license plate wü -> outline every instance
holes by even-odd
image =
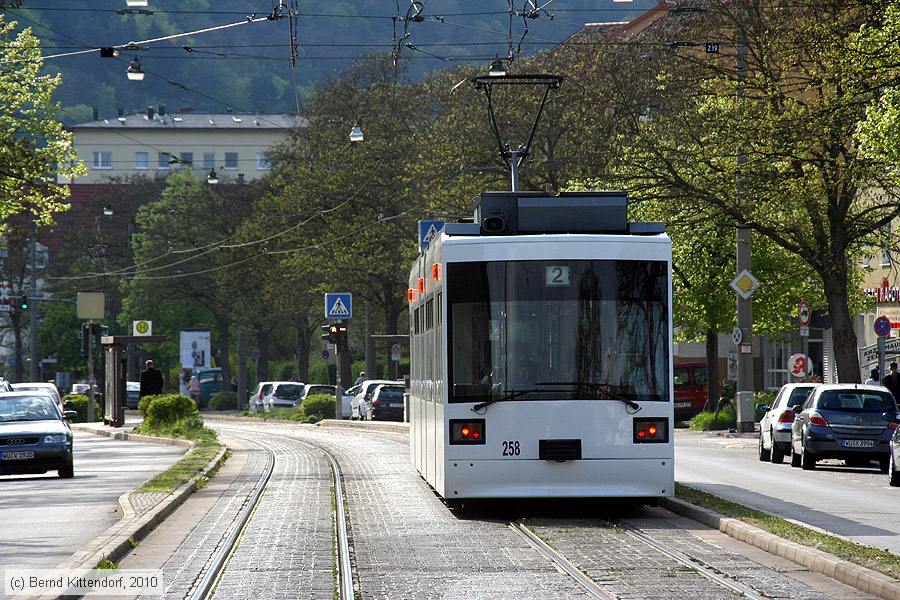
[[[34,458],[34,451],[8,451],[0,453],[0,457],[4,460],[25,460]]]
[[[842,447],[855,448],[870,448],[874,447],[874,440],[842,440]]]

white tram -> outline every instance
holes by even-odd
[[[415,261],[410,276],[411,383],[408,412],[411,428],[411,459],[422,476],[446,501],[481,498],[606,497],[651,499],[674,494],[671,243],[661,223],[627,223],[624,192],[565,193],[557,197],[533,192],[492,192],[482,194],[472,223],[447,224]]]

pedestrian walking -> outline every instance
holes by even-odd
[[[190,396],[199,406],[200,398],[200,386],[198,378],[194,375],[192,375],[187,387]]]
[[[873,368],[870,373],[870,376],[865,382],[866,385],[880,385],[880,376],[879,372],[877,368]]]
[[[891,392],[895,399],[900,398],[900,373],[896,372],[898,367],[897,362],[891,362],[889,366],[890,371],[889,374],[884,377],[882,384]]]
[[[140,376],[140,398],[152,395],[157,395],[162,393],[164,383],[162,374],[160,370],[154,367],[153,359],[148,359],[145,364],[145,369]]]
[[[356,379],[354,383],[354,385],[358,385],[362,383],[362,382],[366,380],[366,373],[363,371],[361,371]]]

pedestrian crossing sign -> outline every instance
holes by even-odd
[[[331,319],[347,319],[352,318],[352,293],[325,293],[325,317]]]
[[[435,238],[444,225],[444,221],[436,220],[418,220],[419,238],[419,248],[421,252],[424,248],[428,246],[429,242]]]

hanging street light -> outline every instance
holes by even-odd
[[[129,64],[126,72],[128,80],[136,81],[140,81],[144,79],[145,75],[141,64],[139,59],[136,55],[133,60]]]
[[[148,7],[148,0],[126,0],[126,5],[129,7]]]
[[[114,215],[114,211],[110,205],[104,205],[103,209],[102,210],[104,216],[110,217]]]
[[[503,60],[501,59],[496,59],[492,61],[489,70],[489,76],[494,77],[498,77],[507,75],[507,70]]]
[[[358,143],[364,141],[364,135],[362,130],[356,123],[352,129],[349,136],[351,143]]]
[[[210,184],[214,185],[219,183],[219,179],[218,178],[215,170],[211,169],[207,177],[207,183]]]

